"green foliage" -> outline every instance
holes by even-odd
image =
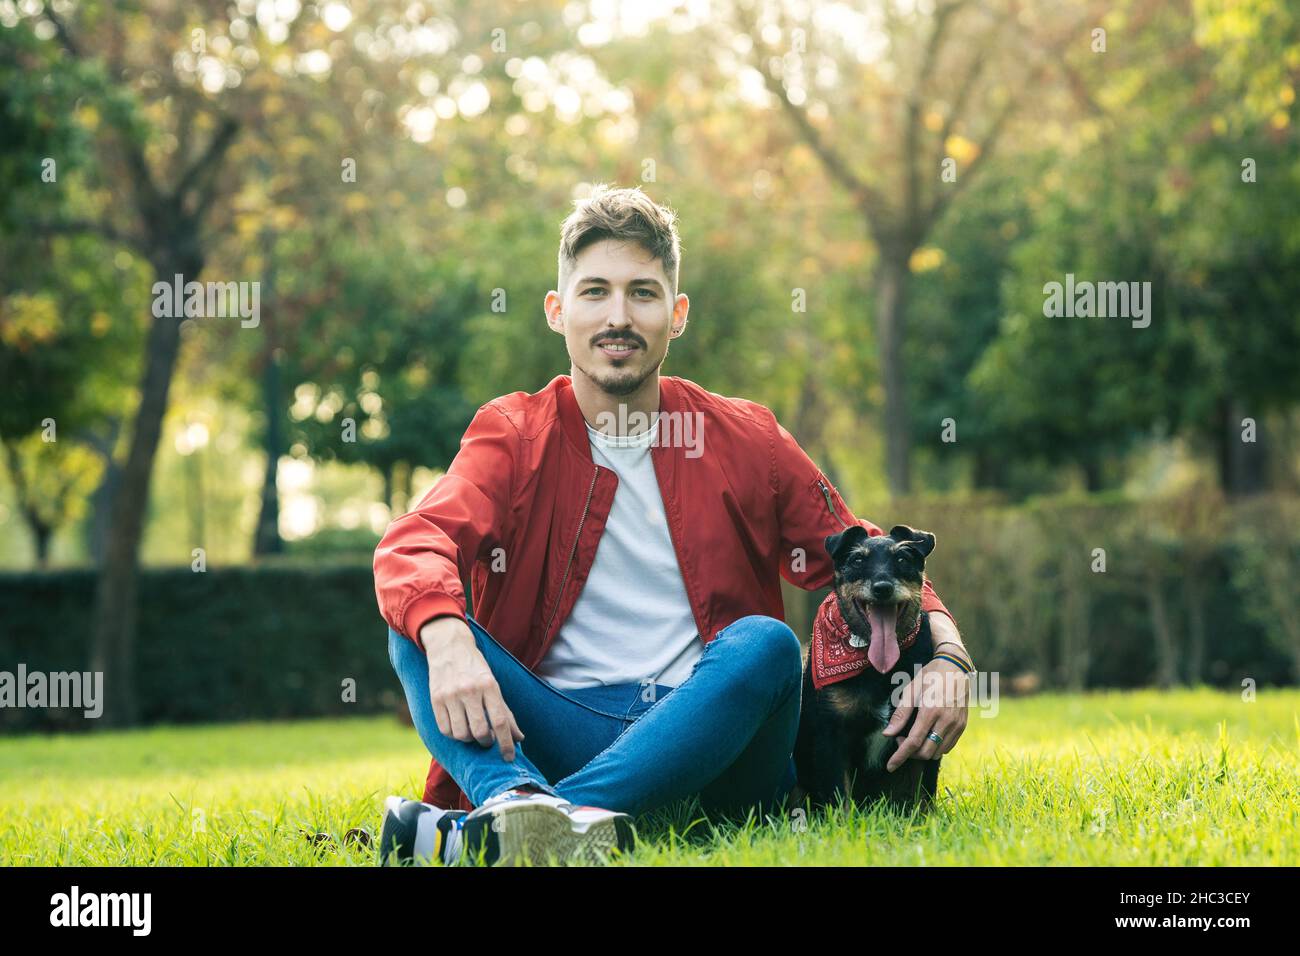
[[[690,32],[656,20],[645,35],[576,40],[565,2],[475,6],[473,21],[503,27],[505,51],[468,29],[437,52],[403,53],[405,4],[366,3],[341,33],[306,3],[285,36],[231,5],[84,3],[62,13],[82,56],[34,33],[35,13],[0,31],[0,221],[6,254],[0,262],[0,436],[23,440],[43,417],[55,417],[64,436],[112,447],[113,421],[130,422],[148,307],[148,274],[140,250],[104,237],[187,218],[198,193],[144,211],[125,142],[143,147],[149,180],[165,195],[200,155],[221,116],[240,123],[224,164],[197,178],[214,191],[201,223],[206,272],[215,278],[264,281],[262,327],[189,321],[171,400],[187,409],[218,395],[247,407],[240,447],[257,447],[269,403],[289,412],[276,453],[362,463],[382,474],[400,507],[414,467],[444,468],[476,406],[510,390],[535,390],[570,367],[562,339],[546,327],[541,300],[554,283],[558,225],[585,183],[638,184],[680,212],[690,323],[663,370],[771,406],[821,464],[868,492],[879,486],[881,381],[869,275],[884,233],[924,244],[910,287],[904,361],[920,484],[947,491],[975,486],[1024,497],[1066,489],[1081,466],[1093,486],[1117,486],[1152,441],[1187,439],[1191,454],[1222,438],[1220,409],[1229,396],[1256,418],[1284,422],[1300,399],[1300,269],[1300,156],[1294,119],[1300,22],[1290,4],[1126,0],[1094,7],[1112,42],[1104,56],[1075,41],[1057,54],[1053,39],[1080,11],[1054,7],[1000,21],[1015,5],[962,6],[927,63],[932,10],[895,10],[878,56],[863,57],[857,33],[833,18],[811,25],[813,44],[783,65],[806,90],[808,117],[890,214],[868,229],[859,192],[828,172],[800,129],[737,85],[742,65],[762,64],[772,34],[742,39],[730,19]],[[1157,304],[1151,327],[1042,316],[1043,286],[1071,272],[1081,279],[1151,280]],[[961,197],[918,239],[906,199],[912,169],[925,199],[961,183]],[[73,219],[101,227],[86,234],[44,235],[30,224]],[[994,149],[981,149],[1003,104],[1024,97]],[[481,82],[491,105],[458,113],[453,102]],[[154,516],[176,512],[176,485],[150,503]],[[937,178],[935,159],[958,156],[956,184]],[[439,118],[417,138],[406,124],[414,109]],[[39,181],[44,157],[59,159],[58,186]],[[583,109],[561,112],[552,92],[578,93]],[[257,488],[226,480],[226,493],[255,503]],[[910,148],[903,132],[913,104],[922,123]],[[958,443],[940,442],[942,419],[956,420]],[[304,72],[303,59],[325,53],[328,70]],[[202,74],[216,63],[229,70],[213,89]],[[264,389],[262,372],[275,356],[282,374]],[[1042,57],[1042,84],[1019,82]],[[807,312],[791,311],[793,289],[807,293]],[[1242,159],[1256,163],[1257,182],[1242,182]],[[357,423],[356,443],[341,440],[346,418]],[[355,160],[356,182],[339,176],[342,161]],[[202,29],[206,63],[190,45]]]
[[[35,37],[28,22],[9,28],[0,28],[0,144],[0,181],[6,185],[0,192],[0,234],[12,239],[25,234],[24,221],[38,215],[45,219],[59,208],[60,187],[42,180],[43,164],[48,158],[57,160],[56,170],[60,181],[85,160],[90,145],[84,129],[74,118],[75,99],[84,88],[84,77],[74,71],[58,68],[56,52]]]
[[[1068,127],[1056,137],[1050,115],[1034,120],[1035,141],[1020,142],[992,168],[932,240],[945,256],[941,268],[915,276],[908,363],[914,385],[913,427],[929,474],[942,486],[955,481],[954,461],[973,458],[973,481],[1021,495],[1058,486],[1061,470],[1078,463],[1094,477],[1122,475],[1121,463],[1145,441],[1170,435],[1222,442],[1220,408],[1229,397],[1257,418],[1270,410],[1293,408],[1299,396],[1300,288],[1294,262],[1300,240],[1300,155],[1290,114],[1300,50],[1300,23],[1284,4],[1197,4],[1193,18],[1177,6],[1134,2],[1112,10],[1104,24],[1125,42],[1079,63]],[[1048,317],[1043,314],[1045,283],[1063,282],[1068,272],[1081,281],[1150,281],[1153,301],[1150,327],[1138,329],[1119,319]],[[940,444],[938,423],[949,416],[958,424],[958,444]],[[1255,182],[1243,181],[1246,159],[1255,165]]]
[[[341,239],[286,281],[285,295],[326,287],[333,294],[305,307],[295,335],[296,348],[287,354],[286,390],[291,397],[291,438],[320,460],[362,461],[385,473],[399,462],[446,468],[459,447],[459,438],[476,409],[465,395],[464,326],[475,310],[476,290],[445,263],[413,255],[396,238],[375,247]],[[355,422],[355,441],[344,440],[343,420]]]
[[[1183,497],[1154,501],[1131,501],[1112,493],[1043,498],[1018,506],[919,498],[896,502],[891,513],[909,515],[909,524],[935,533],[939,544],[926,565],[934,588],[952,612],[978,667],[1005,675],[1031,674],[1044,687],[1135,687],[1149,685],[1167,668],[1175,681],[1234,687],[1247,677],[1261,685],[1288,683],[1300,658],[1300,634],[1289,622],[1300,617],[1295,606],[1295,581],[1300,572],[1300,545],[1292,506],[1283,499],[1233,507],[1197,488]],[[1158,639],[1150,591],[1158,587],[1164,595],[1170,644],[1165,648]],[[1241,549],[1264,541],[1267,568],[1242,560]],[[1197,618],[1213,622],[1204,635],[1204,647],[1195,647]],[[1095,563],[1095,549],[1105,551],[1104,572]]]

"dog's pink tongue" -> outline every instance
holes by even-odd
[[[868,620],[872,631],[868,651],[868,659],[873,668],[882,674],[888,673],[896,664],[900,656],[897,634],[898,605],[868,605]]]

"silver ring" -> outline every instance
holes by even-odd
[[[931,732],[927,734],[927,738],[932,741],[939,744],[943,743],[943,738],[935,732],[931,731]]]

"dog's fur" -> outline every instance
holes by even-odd
[[[884,768],[910,730],[917,711],[892,738],[880,734],[896,709],[890,698],[895,686],[890,677],[901,671],[911,677],[917,664],[927,663],[934,653],[928,615],[920,609],[925,559],[935,547],[935,535],[901,525],[893,527],[888,535],[871,537],[858,525],[826,538],[826,547],[834,562],[833,586],[841,615],[850,630],[850,643],[865,648],[873,638],[871,626],[859,603],[882,605],[898,604],[897,631],[900,641],[921,617],[921,626],[913,645],[902,653],[887,675],[877,672],[870,664],[858,675],[814,690],[809,646],[805,646],[801,714],[794,756],[798,781],[790,796],[794,805],[809,797],[813,808],[834,804],[842,795],[861,808],[883,797],[896,810],[929,809],[936,793],[940,760],[909,759],[892,773]]]

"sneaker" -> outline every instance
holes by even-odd
[[[415,862],[448,864],[460,859],[460,826],[469,811],[443,809],[420,801],[405,799],[399,796],[390,796],[385,801],[385,810],[379,843],[379,866],[398,866]]]
[[[489,799],[458,822],[462,837],[462,858],[465,862],[481,860],[488,865],[547,864],[553,856],[558,863],[606,864],[613,853],[629,853],[635,845],[635,830],[628,814],[589,806],[577,806],[551,794],[512,789]]]

